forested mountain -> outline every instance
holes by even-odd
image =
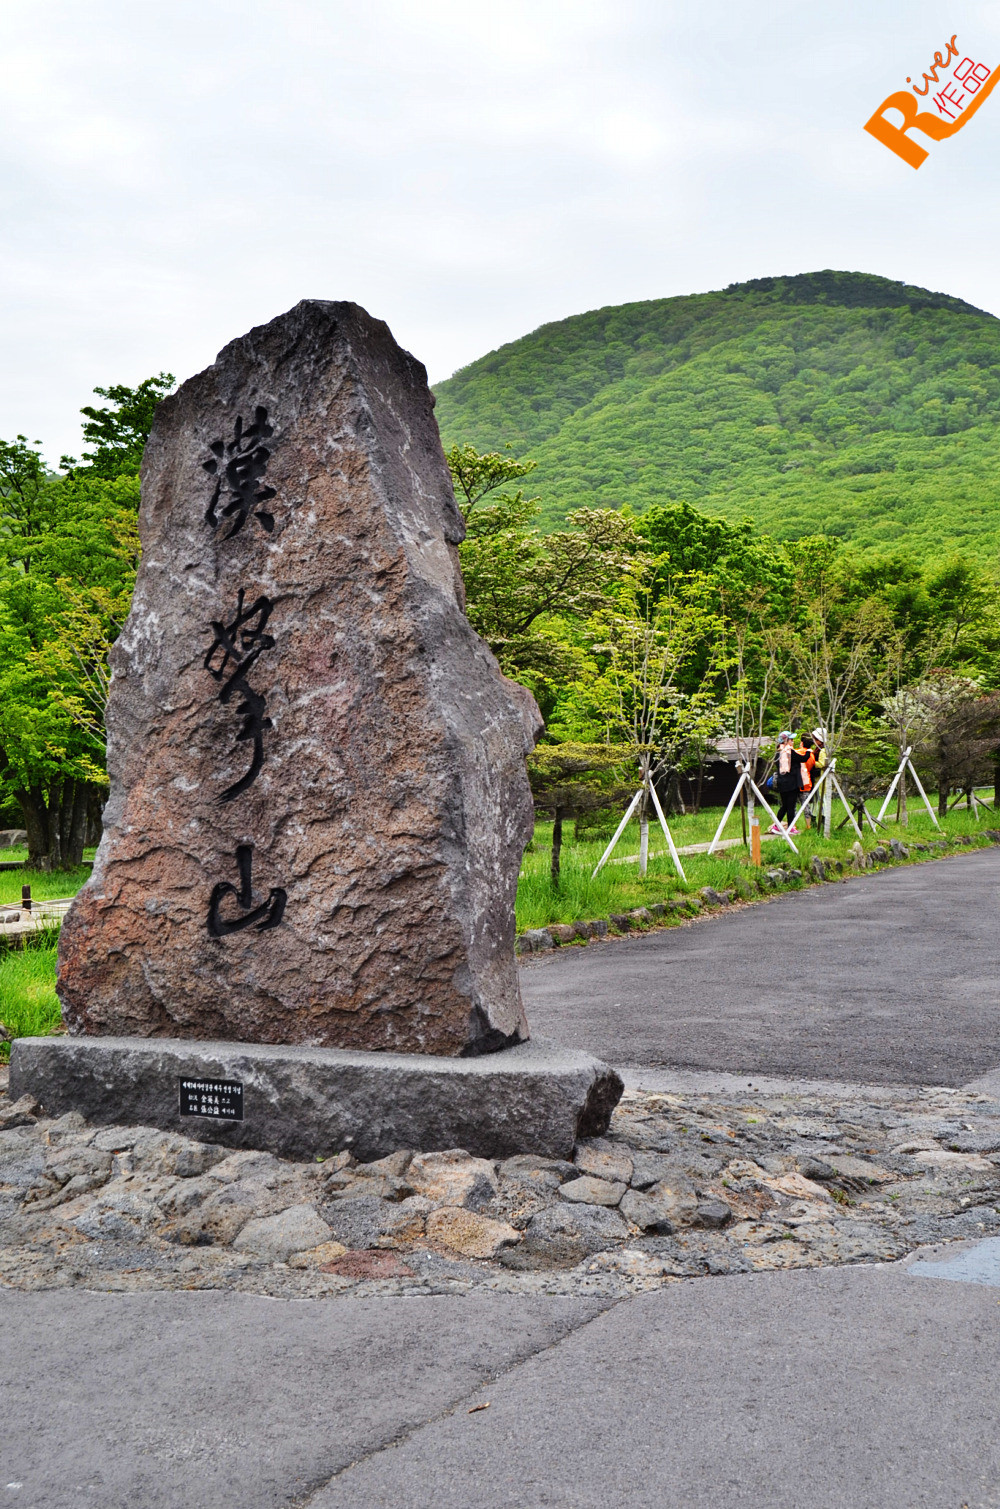
[[[1000,320],[958,299],[867,274],[828,271],[740,283],[718,292],[609,307],[552,323],[472,363],[436,388],[444,444],[469,442],[484,451],[511,445],[515,454],[538,460],[530,489],[541,496],[543,524],[556,525],[571,508],[629,504],[639,513],[652,503],[684,501],[733,518],[750,517],[770,533],[788,539],[820,531],[851,539],[859,546],[937,556],[958,549],[993,558],[1000,543]]]

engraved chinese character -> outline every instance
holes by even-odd
[[[257,406],[252,424],[245,425],[241,415],[236,419],[233,438],[228,444],[219,437],[209,445],[213,458],[202,463],[204,470],[216,478],[214,490],[205,515],[206,521],[216,530],[224,520],[232,520],[232,526],[223,538],[230,539],[242,530],[251,513],[266,533],[273,532],[274,516],[260,506],[276,496],[275,489],[260,486],[272,452],[262,443],[273,434],[266,407]]]
[[[262,652],[274,648],[275,639],[265,631],[273,608],[271,600],[262,595],[246,608],[244,590],[239,588],[236,611],[231,621],[213,621],[211,625],[214,637],[203,661],[204,666],[221,686],[219,701],[225,707],[236,695],[241,698],[236,712],[244,719],[236,741],[252,743],[251,764],[245,775],[222,793],[221,801],[230,801],[247,789],[259,774],[264,758],[263,733],[274,725],[266,715],[266,697],[252,688],[247,677]]]
[[[207,922],[210,937],[220,938],[255,925],[259,931],[267,930],[278,926],[283,917],[287,901],[287,891],[282,888],[271,888],[266,901],[253,906],[252,867],[252,845],[237,845],[236,858],[240,882],[239,887],[229,882],[218,883],[211,892]],[[221,912],[222,901],[231,896],[235,899],[237,906],[243,914],[224,919]]]

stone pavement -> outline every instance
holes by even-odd
[[[427,1154],[403,1148],[374,1163],[359,1164],[346,1151],[300,1163],[253,1151],[236,1152],[148,1127],[89,1127],[76,1111],[55,1120],[34,1117],[32,1103],[0,1097],[0,1285],[24,1291],[63,1287],[125,1291],[227,1289],[286,1298],[516,1292],[615,1298],[697,1277],[897,1259],[923,1246],[1000,1234],[1000,1104],[997,1091],[841,1086],[797,1091],[784,1087],[625,1093],[607,1136],[578,1142],[573,1162],[522,1155],[497,1162],[458,1151]]]
[[[852,1082],[961,1085],[1000,1064],[1000,1032],[997,1013],[1000,964],[997,888],[1000,877],[1000,849],[992,848],[792,893],[664,930],[557,951],[522,963],[522,989],[533,1032],[587,1050],[624,1071],[633,1066],[659,1066]]]

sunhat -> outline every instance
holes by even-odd
[[[786,740],[791,740],[794,736],[792,732],[786,730],[779,733],[779,742]]]
[[[824,743],[826,742],[826,733],[824,728],[818,726],[812,730],[812,736]]]

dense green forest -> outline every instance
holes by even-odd
[[[827,274],[741,286],[721,294],[613,309],[552,326],[469,369],[446,385],[439,407],[466,538],[459,548],[469,617],[507,674],[533,690],[547,725],[530,767],[538,811],[580,818],[613,807],[641,781],[675,811],[685,775],[703,770],[722,739],[744,758],[772,757],[777,731],[817,729],[858,793],[885,787],[907,747],[942,809],[986,779],[1000,787],[1000,579],[987,473],[999,400],[1000,322],[955,300],[856,275]],[[111,649],[127,614],[138,561],[138,466],[156,406],[174,380],[165,372],[134,387],[96,388],[109,406],[83,408],[85,453],[54,472],[24,435],[0,440],[0,826],[24,825],[35,868],[73,868],[98,830],[106,784],[104,715]],[[894,486],[909,502],[890,511],[883,495]],[[559,842],[553,840],[553,881],[557,883]]]
[[[860,273],[826,272],[748,281],[717,292],[609,307],[550,324],[478,360],[437,387],[437,414],[445,443],[471,443],[481,450],[512,449],[539,462],[531,481],[546,527],[560,523],[570,510],[688,502],[711,514],[750,519],[771,535],[788,540],[819,533],[851,540],[856,546],[932,558],[960,550],[991,559],[1000,540],[997,477],[1000,464],[1000,320],[958,299]]]

